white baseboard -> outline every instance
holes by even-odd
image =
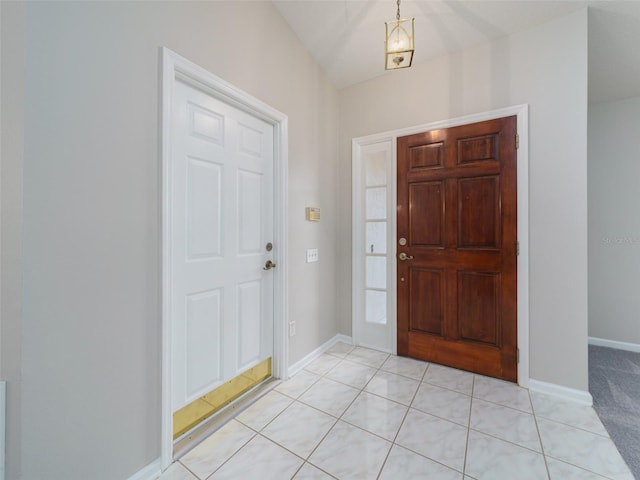
[[[352,345],[354,344],[351,336],[349,336],[341,334],[337,334],[332,340],[333,342],[331,346],[335,345],[335,344],[340,342]]]
[[[599,338],[593,337],[589,337],[587,342],[591,345],[611,348],[628,351],[635,352],[640,352],[640,345],[632,343],[618,341]]]
[[[353,344],[352,337],[340,334],[338,334],[316,349],[288,368],[289,377],[300,371],[310,363],[336,344],[340,342],[349,344]],[[159,458],[142,469],[129,478],[128,480],[155,480],[159,478],[162,472],[161,465],[161,459]]]
[[[529,390],[549,395],[552,395],[557,397],[584,405],[591,406],[593,405],[593,399],[591,395],[588,391],[579,390],[570,388],[555,384],[529,379]]]
[[[0,381],[0,480],[5,480],[5,456],[6,428],[6,381]]]
[[[161,459],[159,458],[154,461],[127,479],[130,480],[155,480],[159,478],[162,473],[161,464]]]
[[[346,343],[351,345],[353,344],[352,337],[340,334],[338,334],[316,349],[311,352],[293,365],[289,366],[288,372],[290,377],[294,375],[304,368],[310,363],[332,347],[336,344],[340,342]]]

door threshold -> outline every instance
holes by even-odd
[[[183,456],[211,435],[267,394],[280,384],[281,380],[272,377],[266,380],[249,391],[235,401],[182,436],[174,442],[173,451],[173,461],[177,461]]]

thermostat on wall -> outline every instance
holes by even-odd
[[[320,208],[312,207],[307,207],[306,210],[306,220],[310,221],[319,222],[320,220]]]

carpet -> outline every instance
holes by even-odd
[[[592,396],[595,410],[636,479],[640,480],[640,353],[589,345],[589,390]]]

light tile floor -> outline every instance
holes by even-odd
[[[441,366],[339,343],[228,423],[170,467],[160,480],[271,480],[379,479],[384,480],[439,479],[538,480],[609,479],[634,480],[593,409],[523,389],[513,384]]]

